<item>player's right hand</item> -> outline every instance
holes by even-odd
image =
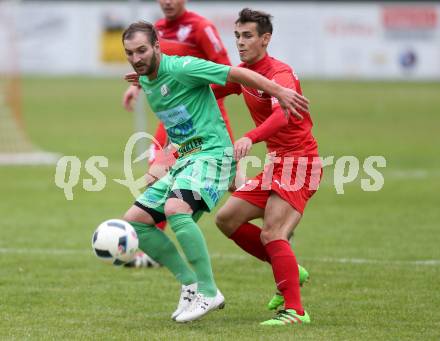
[[[302,120],[303,116],[300,113],[300,111],[305,111],[306,113],[309,109],[309,102],[307,98],[301,95],[292,89],[281,87],[281,91],[279,93],[277,97],[280,105],[286,114],[289,112],[298,119]]]
[[[127,111],[132,112],[134,108],[134,104],[138,97],[140,92],[140,88],[136,85],[130,85],[123,95],[123,106]]]

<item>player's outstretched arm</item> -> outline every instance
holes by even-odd
[[[291,89],[285,88],[259,74],[249,69],[238,67],[231,67],[228,77],[228,81],[241,84],[253,88],[261,90],[272,96],[277,98],[281,107],[282,107],[284,111],[288,111],[298,118],[303,120],[303,116],[299,112],[299,110],[308,111],[308,107],[309,101],[303,96]]]

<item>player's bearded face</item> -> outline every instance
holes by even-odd
[[[137,74],[147,76],[152,74],[157,71],[158,67],[158,55],[160,52],[158,46],[152,46],[149,41],[147,35],[140,33],[136,33],[132,39],[124,41],[125,50],[128,60]]]
[[[267,44],[267,37],[264,35],[259,36],[257,29],[257,24],[253,22],[247,23],[238,23],[236,24],[234,33],[236,38],[236,43],[240,58],[241,61],[249,64],[253,64],[263,58],[266,52]]]
[[[143,75],[150,75],[156,71],[157,67],[157,56],[153,49],[153,52],[150,58],[143,61],[139,64],[141,69],[140,72],[144,66],[144,64],[147,69]]]

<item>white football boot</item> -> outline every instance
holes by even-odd
[[[125,267],[144,268],[152,268],[161,267],[162,265],[157,262],[150,257],[142,251],[137,251],[134,258],[131,262],[124,264]]]
[[[177,316],[183,312],[184,310],[188,308],[195,299],[196,294],[197,290],[197,283],[192,283],[194,284],[186,285],[182,285],[181,289],[181,293],[179,301],[177,308],[170,317],[174,320],[175,320]]]
[[[197,293],[193,301],[190,306],[177,316],[175,320],[177,322],[187,322],[195,320],[200,318],[206,314],[210,311],[217,309],[223,309],[225,305],[225,301],[224,297],[218,289],[215,297],[207,297],[201,293]]]

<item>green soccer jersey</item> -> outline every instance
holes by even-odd
[[[179,157],[184,157],[195,152],[204,152],[214,155],[221,155],[227,147],[232,147],[232,143],[211,88],[210,84],[216,84],[225,85],[230,66],[222,65],[189,56],[181,57],[162,54],[158,72],[156,79],[150,81],[146,76],[141,76],[139,80],[150,106],[164,125],[171,142],[179,145]]]

